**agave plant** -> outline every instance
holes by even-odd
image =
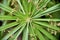
[[[45,11],[44,9],[46,6],[50,1],[51,0],[14,0],[17,2],[18,6],[17,7],[19,6],[19,9],[17,10],[5,5],[1,3],[0,4],[0,8],[5,11],[6,11],[8,15],[0,15],[0,20],[7,20],[5,21],[12,20],[16,20],[13,22],[11,22],[5,25],[0,27],[0,31],[4,31],[10,28],[12,29],[2,38],[0,39],[3,40],[17,40],[18,36],[22,33],[23,35],[22,36],[22,40],[54,40],[58,40],[56,37],[49,32],[48,32],[46,28],[49,28],[56,31],[59,31],[60,29],[59,27],[52,25],[51,26],[48,22],[54,21],[52,22],[60,21],[60,19],[53,18],[55,19],[47,18],[41,18],[42,16],[46,16],[48,14],[52,14],[52,13],[60,10],[60,3],[53,6],[49,8],[48,7]],[[46,38],[47,38],[48,39],[46,39]]]

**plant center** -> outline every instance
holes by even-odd
[[[30,22],[31,20],[32,19],[28,17],[26,20],[26,22]]]

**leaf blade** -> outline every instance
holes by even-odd
[[[10,12],[10,13],[14,11],[14,10],[9,7],[5,5],[0,3],[0,8],[4,10],[5,11]]]
[[[36,14],[47,5],[50,1],[51,0],[46,0],[44,1],[42,0],[42,4],[41,2],[39,6],[41,8],[34,14]]]
[[[35,16],[33,18],[41,17],[41,16],[52,13],[53,12],[59,11],[60,9],[60,3],[56,5],[51,7],[52,8],[49,8],[43,12],[39,13]]]
[[[32,20],[41,21],[60,21],[60,19],[34,19]]]
[[[1,16],[0,14],[0,20],[16,20],[18,18],[14,16],[7,16],[5,15]]]
[[[18,23],[16,22],[12,22],[12,23],[4,25],[5,26],[0,27],[0,31],[2,31],[8,28],[12,27],[16,25],[18,25]]]
[[[6,35],[2,38],[2,40],[6,40],[18,30],[23,26],[21,24],[19,25],[13,29]],[[24,25],[24,24],[23,23],[23,25]]]
[[[27,26],[23,32],[23,36],[22,40],[28,40],[28,28],[29,24],[27,24]]]
[[[42,32],[39,32],[35,27],[35,32],[37,37],[41,40],[45,40],[45,39],[41,33]]]
[[[58,31],[59,29],[60,31],[60,28],[59,28],[55,26],[50,25],[44,22],[34,22],[36,23],[43,26],[53,29]]]
[[[25,12],[21,3],[21,0],[16,0],[21,8],[21,9],[25,15]]]
[[[19,31],[17,32],[13,35],[14,36],[8,39],[10,40],[16,40],[17,38],[21,33],[25,27],[26,24],[24,24],[21,29],[17,30]]]
[[[36,23],[35,26],[37,27],[34,28],[36,28],[40,31],[46,36],[50,39],[53,40],[58,40],[56,38],[44,29],[42,27],[38,25],[36,26]]]

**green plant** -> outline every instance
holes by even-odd
[[[36,39],[43,40],[50,40],[48,39],[52,40],[59,40],[50,33],[45,29],[48,28],[49,28],[56,31],[60,30],[60,28],[56,27],[58,26],[50,25],[49,22],[54,21],[52,22],[60,21],[60,19],[53,18],[55,19],[47,18],[41,18],[42,16],[46,16],[47,14],[51,14],[52,13],[60,10],[60,3],[49,8],[45,10],[44,9],[46,6],[50,1],[51,0],[42,0],[42,2],[39,0],[16,0],[17,4],[18,2],[19,8],[18,10],[15,10],[5,5],[0,3],[0,8],[8,13],[7,15],[0,15],[0,20],[16,20],[13,22],[0,27],[0,31],[5,31],[7,29],[11,28],[10,32],[5,35],[1,40],[17,40],[17,37],[22,33],[23,33],[22,40],[38,40]],[[46,36],[47,38],[47,39],[45,38]],[[13,27],[13,28],[12,29],[12,27]],[[12,37],[11,38],[11,36],[12,36]],[[29,37],[29,38],[28,39],[28,37]]]

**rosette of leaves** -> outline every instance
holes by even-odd
[[[2,10],[6,11],[6,13],[8,13],[8,15],[4,15],[2,16],[2,15],[0,15],[0,20],[16,20],[14,22],[12,22],[0,27],[0,31],[5,31],[6,29],[12,28],[9,33],[6,34],[1,40],[17,40],[18,36],[22,33],[24,34],[22,35],[22,40],[59,40],[55,36],[48,32],[46,29],[46,28],[49,28],[57,31],[60,30],[60,28],[56,26],[53,25],[51,25],[48,22],[50,22],[50,21],[60,21],[60,19],[56,19],[55,17],[54,19],[50,19],[50,18],[41,18],[42,16],[46,16],[47,14],[50,14],[52,13],[60,10],[60,3],[55,5],[45,10],[44,9],[48,3],[50,2],[50,0],[15,0],[18,4],[19,5],[19,9],[18,10],[15,9],[15,10],[12,8],[8,6],[5,5],[0,3],[0,7]],[[9,14],[11,14],[9,15]],[[18,7],[18,6],[17,6]],[[58,14],[58,13],[57,13]],[[13,28],[12,27],[13,27]],[[46,39],[47,38],[47,39]]]

